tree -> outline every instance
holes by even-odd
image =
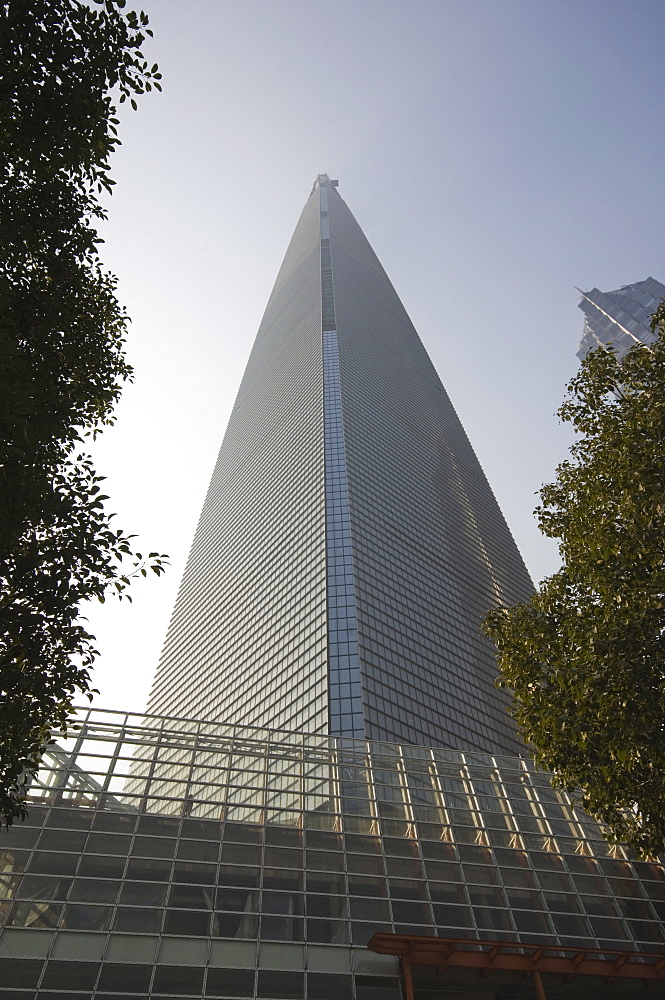
[[[97,654],[79,611],[80,602],[96,597],[102,600],[110,589],[122,596],[132,574],[163,570],[163,557],[154,552],[146,559],[132,551],[131,537],[111,526],[96,473],[84,447],[84,438],[111,424],[122,385],[133,374],[122,353],[128,320],[116,297],[116,281],[99,263],[96,223],[107,216],[98,196],[112,190],[108,159],[119,143],[115,101],[136,103],[135,95],[160,87],[157,65],[149,67],[140,49],[149,32],[146,14],[122,13],[126,0],[98,0],[99,10],[77,0],[3,0],[0,9],[0,249],[0,817],[7,824],[25,813],[24,794],[52,728],[65,726],[75,694],[90,691],[90,668]],[[123,571],[123,557],[132,567]]]
[[[657,854],[665,847],[665,302],[653,316],[653,328],[660,336],[652,346],[634,346],[620,363],[612,351],[601,348],[586,356],[559,412],[561,420],[572,423],[579,437],[571,449],[572,460],[558,466],[556,481],[540,490],[542,504],[536,511],[543,534],[560,539],[561,570],[543,582],[529,602],[489,613],[484,628],[498,648],[501,673],[500,684],[514,691],[514,715],[539,764],[553,773],[553,783],[575,793],[584,809],[602,823],[611,842],[623,841],[642,854]]]

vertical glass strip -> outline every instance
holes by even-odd
[[[328,653],[329,733],[334,736],[361,738],[365,735],[359,662],[356,608],[353,574],[346,464],[340,385],[338,346],[335,318],[326,188],[321,185],[321,266],[325,471]]]

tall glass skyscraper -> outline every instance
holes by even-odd
[[[610,344],[621,359],[634,344],[650,344],[655,338],[650,326],[650,320],[658,305],[665,297],[665,285],[650,276],[643,281],[623,286],[616,290],[605,293],[596,288],[588,292],[582,292],[579,307],[585,314],[583,333],[577,356],[581,361],[592,349]]]
[[[494,603],[527,597],[531,586],[511,537],[454,411],[398,298],[333,183],[320,176],[287,253],[249,362],[196,535],[152,699],[153,716],[84,709],[54,739],[29,790],[28,821],[0,834],[0,994],[3,1000],[578,1000],[665,999],[665,868],[606,842],[600,828],[523,755],[501,756],[519,745],[493,684],[494,660],[477,627],[481,614]]]
[[[197,529],[149,705],[152,712],[334,735],[508,753],[522,748],[506,712],[508,696],[495,688],[496,664],[491,644],[480,634],[480,620],[489,607],[525,600],[533,589],[519,553],[450,400],[400,300],[363,233],[331,180],[324,174],[317,179],[291,240],[251,353]]]

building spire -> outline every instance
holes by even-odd
[[[336,188],[339,186],[338,180],[330,178],[328,174],[324,173],[318,175],[314,183],[310,196],[318,189],[324,185]]]

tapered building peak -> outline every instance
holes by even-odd
[[[328,174],[319,174],[314,183],[310,196],[319,188],[325,185],[335,188],[337,188],[339,184],[338,180],[331,179]]]
[[[150,702],[150,711],[320,733],[508,753],[522,748],[507,712],[508,696],[495,688],[496,666],[492,648],[480,631],[480,620],[489,607],[526,598],[532,590],[528,575],[467,437],[413,325],[364,234],[328,176],[321,173],[304,208],[276,280],[238,394],[194,540]]]

